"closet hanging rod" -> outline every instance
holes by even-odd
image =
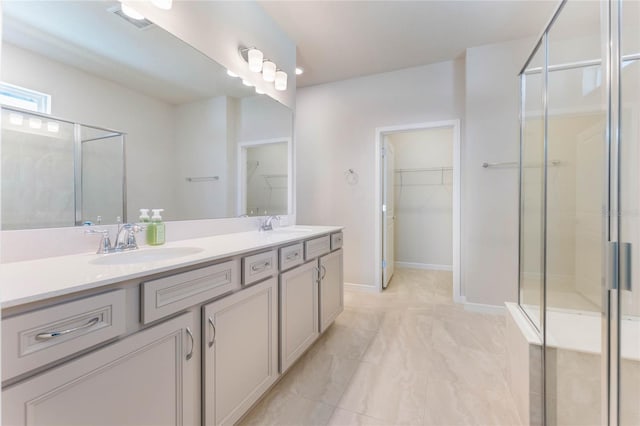
[[[453,170],[453,167],[445,166],[446,167],[442,167],[420,168],[413,168],[399,169],[395,169],[396,174],[397,173],[414,172],[422,172],[437,171],[437,172]]]
[[[519,162],[515,161],[511,162],[498,162],[490,163],[486,162],[482,163],[482,167],[485,168],[500,167],[519,166]],[[552,160],[549,162],[551,167],[552,166],[557,166],[561,164],[561,161],[557,160]],[[543,165],[542,164],[538,165],[526,165],[525,163],[524,167],[526,168],[537,167],[542,167]]]
[[[219,176],[207,176],[203,177],[187,177],[185,178],[187,182],[202,182],[217,181],[219,180]]]

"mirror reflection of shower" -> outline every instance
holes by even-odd
[[[241,208],[242,214],[249,216],[278,215],[286,215],[288,203],[288,189],[289,181],[287,155],[289,148],[288,142],[281,142],[249,144],[243,147],[244,166],[246,178],[244,184],[244,204]]]

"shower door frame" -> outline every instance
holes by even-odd
[[[606,246],[603,251],[603,275],[601,321],[601,420],[603,425],[619,425],[620,395],[620,300],[618,286],[620,275],[620,261],[618,250],[620,227],[618,215],[620,210],[620,113],[621,41],[621,0],[601,0],[601,9],[604,20],[602,40],[608,42],[605,51],[605,98],[607,105],[605,140],[606,151],[603,160],[606,194],[604,202],[602,240]],[[519,234],[522,239],[523,167],[524,113],[525,101],[525,80],[529,65],[539,49],[544,49],[544,64],[540,72],[543,72],[544,161],[542,213],[542,286],[540,294],[540,306],[539,331],[542,342],[542,418],[545,425],[547,417],[547,397],[546,362],[547,330],[545,318],[547,310],[547,270],[546,259],[547,237],[548,115],[548,99],[549,53],[548,33],[569,0],[562,0],[538,39],[519,74],[520,82],[520,149],[519,198]],[[518,300],[521,304],[522,248],[520,244],[519,249]],[[596,65],[602,62],[595,60],[572,65]],[[526,318],[533,323],[532,319],[525,313]]]

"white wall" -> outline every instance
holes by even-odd
[[[345,281],[374,288],[375,258],[374,244],[375,210],[374,192],[375,128],[384,126],[456,119],[464,116],[464,61],[457,60],[299,89],[296,104],[295,137],[296,141],[297,199],[297,222],[303,224],[333,224],[345,226]],[[347,183],[344,172],[352,168],[359,176],[359,184],[351,186]]]
[[[519,83],[518,74],[533,46],[533,40],[521,40],[466,49],[466,112],[462,166],[462,269],[464,288],[467,301],[484,304],[501,305],[505,301],[517,301],[518,259],[518,168],[481,168],[483,162],[519,161]]]
[[[390,134],[388,140],[394,149],[396,174],[394,186],[395,200],[395,262],[452,268],[453,258],[453,242],[452,227],[453,223],[452,188],[453,170],[400,173],[401,169],[453,167],[453,129],[448,127]]]

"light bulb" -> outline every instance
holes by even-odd
[[[250,48],[247,55],[249,65],[249,69],[254,72],[259,72],[262,70],[263,58],[263,53],[259,50],[255,48]]]
[[[250,87],[254,86],[250,81],[246,80],[243,79],[242,81],[244,85]]]
[[[295,72],[296,75],[302,75],[304,73],[304,69],[301,67],[296,67]]]
[[[170,10],[172,6],[172,0],[151,0],[151,3],[155,6],[161,9],[168,10]]]
[[[263,80],[269,82],[273,82],[275,79],[276,68],[276,64],[274,62],[267,60],[268,61],[264,61],[262,70]]]
[[[9,122],[14,125],[22,125],[23,123],[23,117],[21,114],[15,113],[10,113],[9,116]]]
[[[275,74],[275,89],[279,91],[285,91],[287,88],[287,75],[284,71],[278,70]]]
[[[132,19],[137,20],[141,20],[145,19],[143,15],[142,14],[138,12],[130,6],[126,4],[121,4],[121,11],[127,16]]]
[[[237,74],[232,71],[228,69],[227,70],[227,75],[233,77],[238,77],[238,74]]]
[[[30,118],[29,121],[29,127],[35,129],[40,129],[42,125],[42,120],[38,118]]]
[[[47,122],[47,130],[50,132],[54,133],[58,133],[59,131],[59,123],[55,122]]]

